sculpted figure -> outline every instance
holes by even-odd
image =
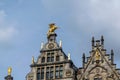
[[[49,33],[50,33],[54,32],[57,28],[57,27],[54,23],[50,23],[52,24],[49,24],[49,28],[50,28],[48,32]]]

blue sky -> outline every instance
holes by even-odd
[[[40,52],[40,45],[44,40],[44,44],[47,41],[46,34],[48,30],[48,24],[54,22],[60,28],[55,32],[58,34],[57,41],[62,40],[63,44],[63,49],[66,54],[71,53],[72,59],[75,64],[77,67],[81,67],[81,61],[82,53],[86,53],[87,56],[89,56],[89,52],[91,49],[91,40],[92,36],[95,36],[95,39],[100,39],[101,35],[104,35],[105,41],[105,48],[107,49],[107,53],[110,53],[110,50],[113,49],[115,53],[115,62],[117,65],[117,67],[120,67],[119,61],[120,62],[119,56],[120,58],[120,36],[119,38],[120,30],[120,1],[118,0],[66,0],[0,0],[0,56],[0,80],[4,80],[4,76],[8,75],[7,74],[7,69],[10,65],[13,69],[12,75],[14,76],[14,80],[25,80],[26,73],[27,74],[30,70],[29,64],[30,65],[31,64],[31,60],[32,56],[34,56],[36,60],[39,54],[40,56],[39,50]]]

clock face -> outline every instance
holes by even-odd
[[[53,49],[54,48],[54,44],[53,43],[49,43],[48,46],[49,49]]]

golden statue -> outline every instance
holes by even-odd
[[[11,75],[12,71],[12,68],[10,66],[8,69],[8,75]]]
[[[96,60],[99,60],[100,59],[100,55],[97,49],[96,54]]]
[[[52,34],[58,27],[54,24],[56,23],[51,23],[50,25],[49,23],[49,28],[50,28],[48,32],[48,36],[51,32]]]

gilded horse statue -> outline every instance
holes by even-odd
[[[55,33],[54,32],[58,27],[54,24],[56,23],[51,23],[50,25],[49,23],[49,27],[50,29],[49,28],[47,35],[48,33],[48,37],[51,33]]]

